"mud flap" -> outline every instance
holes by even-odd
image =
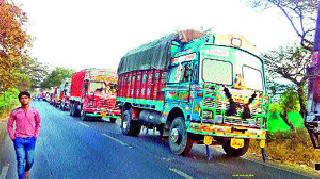
[[[211,154],[210,150],[209,145],[205,145],[206,151],[206,158],[207,160],[211,160],[212,157]]]
[[[265,162],[267,159],[267,155],[264,148],[261,148],[261,152],[263,161]]]
[[[260,145],[262,158],[264,162],[267,160],[267,155],[265,151],[265,140],[260,140]]]

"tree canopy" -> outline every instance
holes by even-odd
[[[319,2],[316,0],[248,0],[251,4],[252,7],[256,8],[260,8],[267,9],[265,8],[275,7],[279,9],[283,14],[291,25],[297,36],[300,40],[300,45],[305,49],[311,52],[313,49],[314,42],[313,41],[313,37],[315,29],[318,4]]]
[[[0,1],[0,93],[4,92],[4,91],[13,87],[17,87],[22,75],[19,70],[23,65],[24,62],[27,55],[27,47],[31,45],[31,38],[26,32],[24,27],[27,20],[26,12],[25,14],[20,7],[6,1]]]
[[[46,76],[41,84],[41,88],[51,88],[51,87],[60,85],[61,80],[62,80],[66,78],[70,78],[74,70],[62,67],[56,67],[50,74]]]

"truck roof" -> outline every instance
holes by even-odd
[[[167,68],[169,60],[170,60],[170,54],[169,54],[171,42],[174,38],[175,37],[174,33],[164,37],[160,39],[142,45],[130,51],[123,56],[120,61],[118,69],[118,74],[126,73],[127,72],[139,70],[158,69],[163,69]]]
[[[145,44],[143,44],[132,50],[128,52],[121,58],[118,69],[117,73],[120,74],[126,73],[131,71],[144,70],[154,69],[159,70],[167,69],[169,64],[170,58],[170,46],[172,40],[176,40],[182,42],[188,42],[194,39],[199,38],[205,34],[202,32],[192,29],[186,29],[188,30],[183,30],[176,33],[170,34],[159,39]]]

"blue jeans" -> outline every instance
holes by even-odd
[[[35,150],[36,138],[35,137],[31,137],[23,138],[17,137],[14,141],[13,140],[15,152],[16,150],[17,159],[18,167],[17,165],[19,179],[23,179],[24,177],[24,172],[25,172],[29,171],[32,167],[34,162],[34,156]]]

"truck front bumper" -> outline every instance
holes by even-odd
[[[191,122],[187,130],[188,133],[211,136],[220,137],[242,138],[259,139],[266,139],[266,134],[267,130],[266,129],[254,128],[240,126],[236,126],[219,124],[219,125],[215,124],[211,124],[197,123]]]
[[[100,118],[98,117],[105,118],[111,117],[116,118],[120,118],[121,114],[120,110],[116,109],[118,110],[107,109],[104,109],[100,110],[84,110],[87,112],[86,115],[86,116],[91,117],[95,117]]]

